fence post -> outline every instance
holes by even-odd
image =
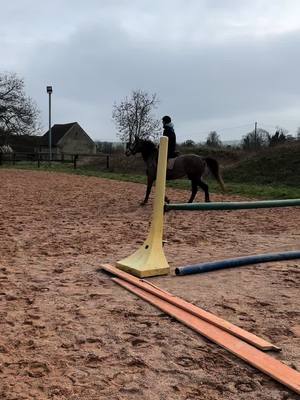
[[[108,154],[106,157],[106,169],[109,169],[110,165],[109,166],[110,162],[109,164],[110,158],[110,157]]]
[[[0,150],[0,165],[2,165],[2,152]]]
[[[40,153],[36,154],[38,155],[37,159],[38,163],[38,168],[40,168]]]
[[[15,165],[16,159],[16,153],[14,152],[12,156],[13,158],[13,165]]]
[[[74,169],[78,168],[77,167],[77,164],[78,154],[77,154],[75,155],[74,156]]]

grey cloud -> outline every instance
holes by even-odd
[[[111,106],[114,100],[119,100],[135,88],[142,88],[158,94],[162,101],[161,110],[165,105],[181,119],[197,118],[201,124],[201,119],[208,119],[237,116],[248,112],[275,111],[284,106],[288,106],[299,100],[299,86],[298,75],[300,60],[299,54],[295,50],[300,39],[300,33],[289,34],[269,41],[243,41],[234,43],[220,44],[196,49],[188,47],[160,49],[151,43],[135,43],[117,26],[110,27],[106,26],[100,27],[94,26],[86,30],[77,32],[66,43],[56,44],[46,44],[38,49],[26,74],[31,77],[31,83],[49,80],[53,82],[62,97],[94,106],[98,104],[100,109],[104,107],[107,113],[106,118],[110,118]]]
[[[251,11],[248,2],[229,0],[225,2],[209,1],[167,1],[163,3],[107,1],[101,3],[94,1],[89,3],[90,10],[79,2],[65,2],[70,8],[63,8],[59,1],[51,2],[52,6],[62,10],[53,24],[53,36],[48,27],[28,51],[29,55],[20,61],[20,72],[24,77],[31,95],[35,98],[43,111],[45,126],[47,122],[47,99],[44,86],[52,83],[54,88],[53,101],[54,114],[59,121],[77,120],[90,130],[94,138],[115,138],[111,117],[112,104],[119,101],[134,89],[139,88],[157,93],[161,101],[157,115],[168,113],[173,115],[182,132],[181,140],[207,129],[214,129],[217,124],[243,125],[257,116],[278,125],[277,116],[283,115],[295,125],[296,117],[290,117],[300,102],[298,73],[300,65],[300,57],[297,50],[300,37],[300,31],[270,35],[236,34],[236,27],[231,27],[229,17],[261,10],[265,2],[253,1]],[[51,8],[47,4],[46,11],[38,10],[44,17]],[[273,7],[276,12],[278,4],[276,0]]]

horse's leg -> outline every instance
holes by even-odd
[[[201,178],[198,180],[198,184],[204,192],[205,194],[205,202],[210,202],[209,194],[208,185],[201,180]]]
[[[193,179],[191,179],[191,183],[192,191],[191,196],[188,202],[191,203],[192,203],[197,193],[198,189],[197,181]]]
[[[154,178],[152,176],[148,175],[147,178],[147,185],[146,194],[144,199],[142,203],[141,204],[141,205],[145,205],[148,201],[149,197],[152,187],[154,180]]]

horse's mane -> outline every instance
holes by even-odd
[[[140,151],[142,154],[143,159],[146,161],[150,158],[157,157],[158,151],[157,145],[155,143],[148,139],[139,139],[139,147]]]
[[[157,149],[157,144],[152,141],[148,139],[141,139],[141,143],[142,141],[144,145],[150,149]]]

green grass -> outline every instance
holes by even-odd
[[[246,182],[251,184],[270,185],[281,185],[284,183],[285,186],[300,188],[300,143],[297,142],[292,145],[287,146],[285,145],[272,148],[268,148],[241,160],[233,166],[229,167],[224,170],[224,179],[233,182]]]
[[[260,185],[240,183],[225,181],[226,190],[225,195],[227,194],[238,195],[251,198],[274,199],[300,198],[300,189],[292,187],[280,185]],[[178,180],[180,181],[168,182],[167,186],[180,189],[190,189],[190,185],[189,181],[185,180]],[[211,192],[216,193],[221,193],[221,189],[216,182],[212,180],[208,180],[209,187]]]
[[[239,195],[251,198],[276,199],[300,198],[300,187],[289,186],[280,184],[266,184],[244,183],[236,182],[236,179],[231,180],[228,176],[227,179],[225,177],[226,193],[230,194]],[[137,183],[146,184],[146,179],[145,175],[100,171],[95,168],[87,167],[74,170],[72,164],[53,164],[50,166],[43,163],[39,169],[35,164],[27,162],[22,162],[14,166],[7,164],[1,167],[0,168],[10,168],[54,172],[74,174],[77,175],[92,176],[121,181],[133,182]],[[166,186],[174,188],[190,190],[190,184],[188,180],[169,181]],[[209,180],[210,192],[221,193],[220,189],[217,183],[213,180]],[[199,202],[202,197],[198,197]]]

